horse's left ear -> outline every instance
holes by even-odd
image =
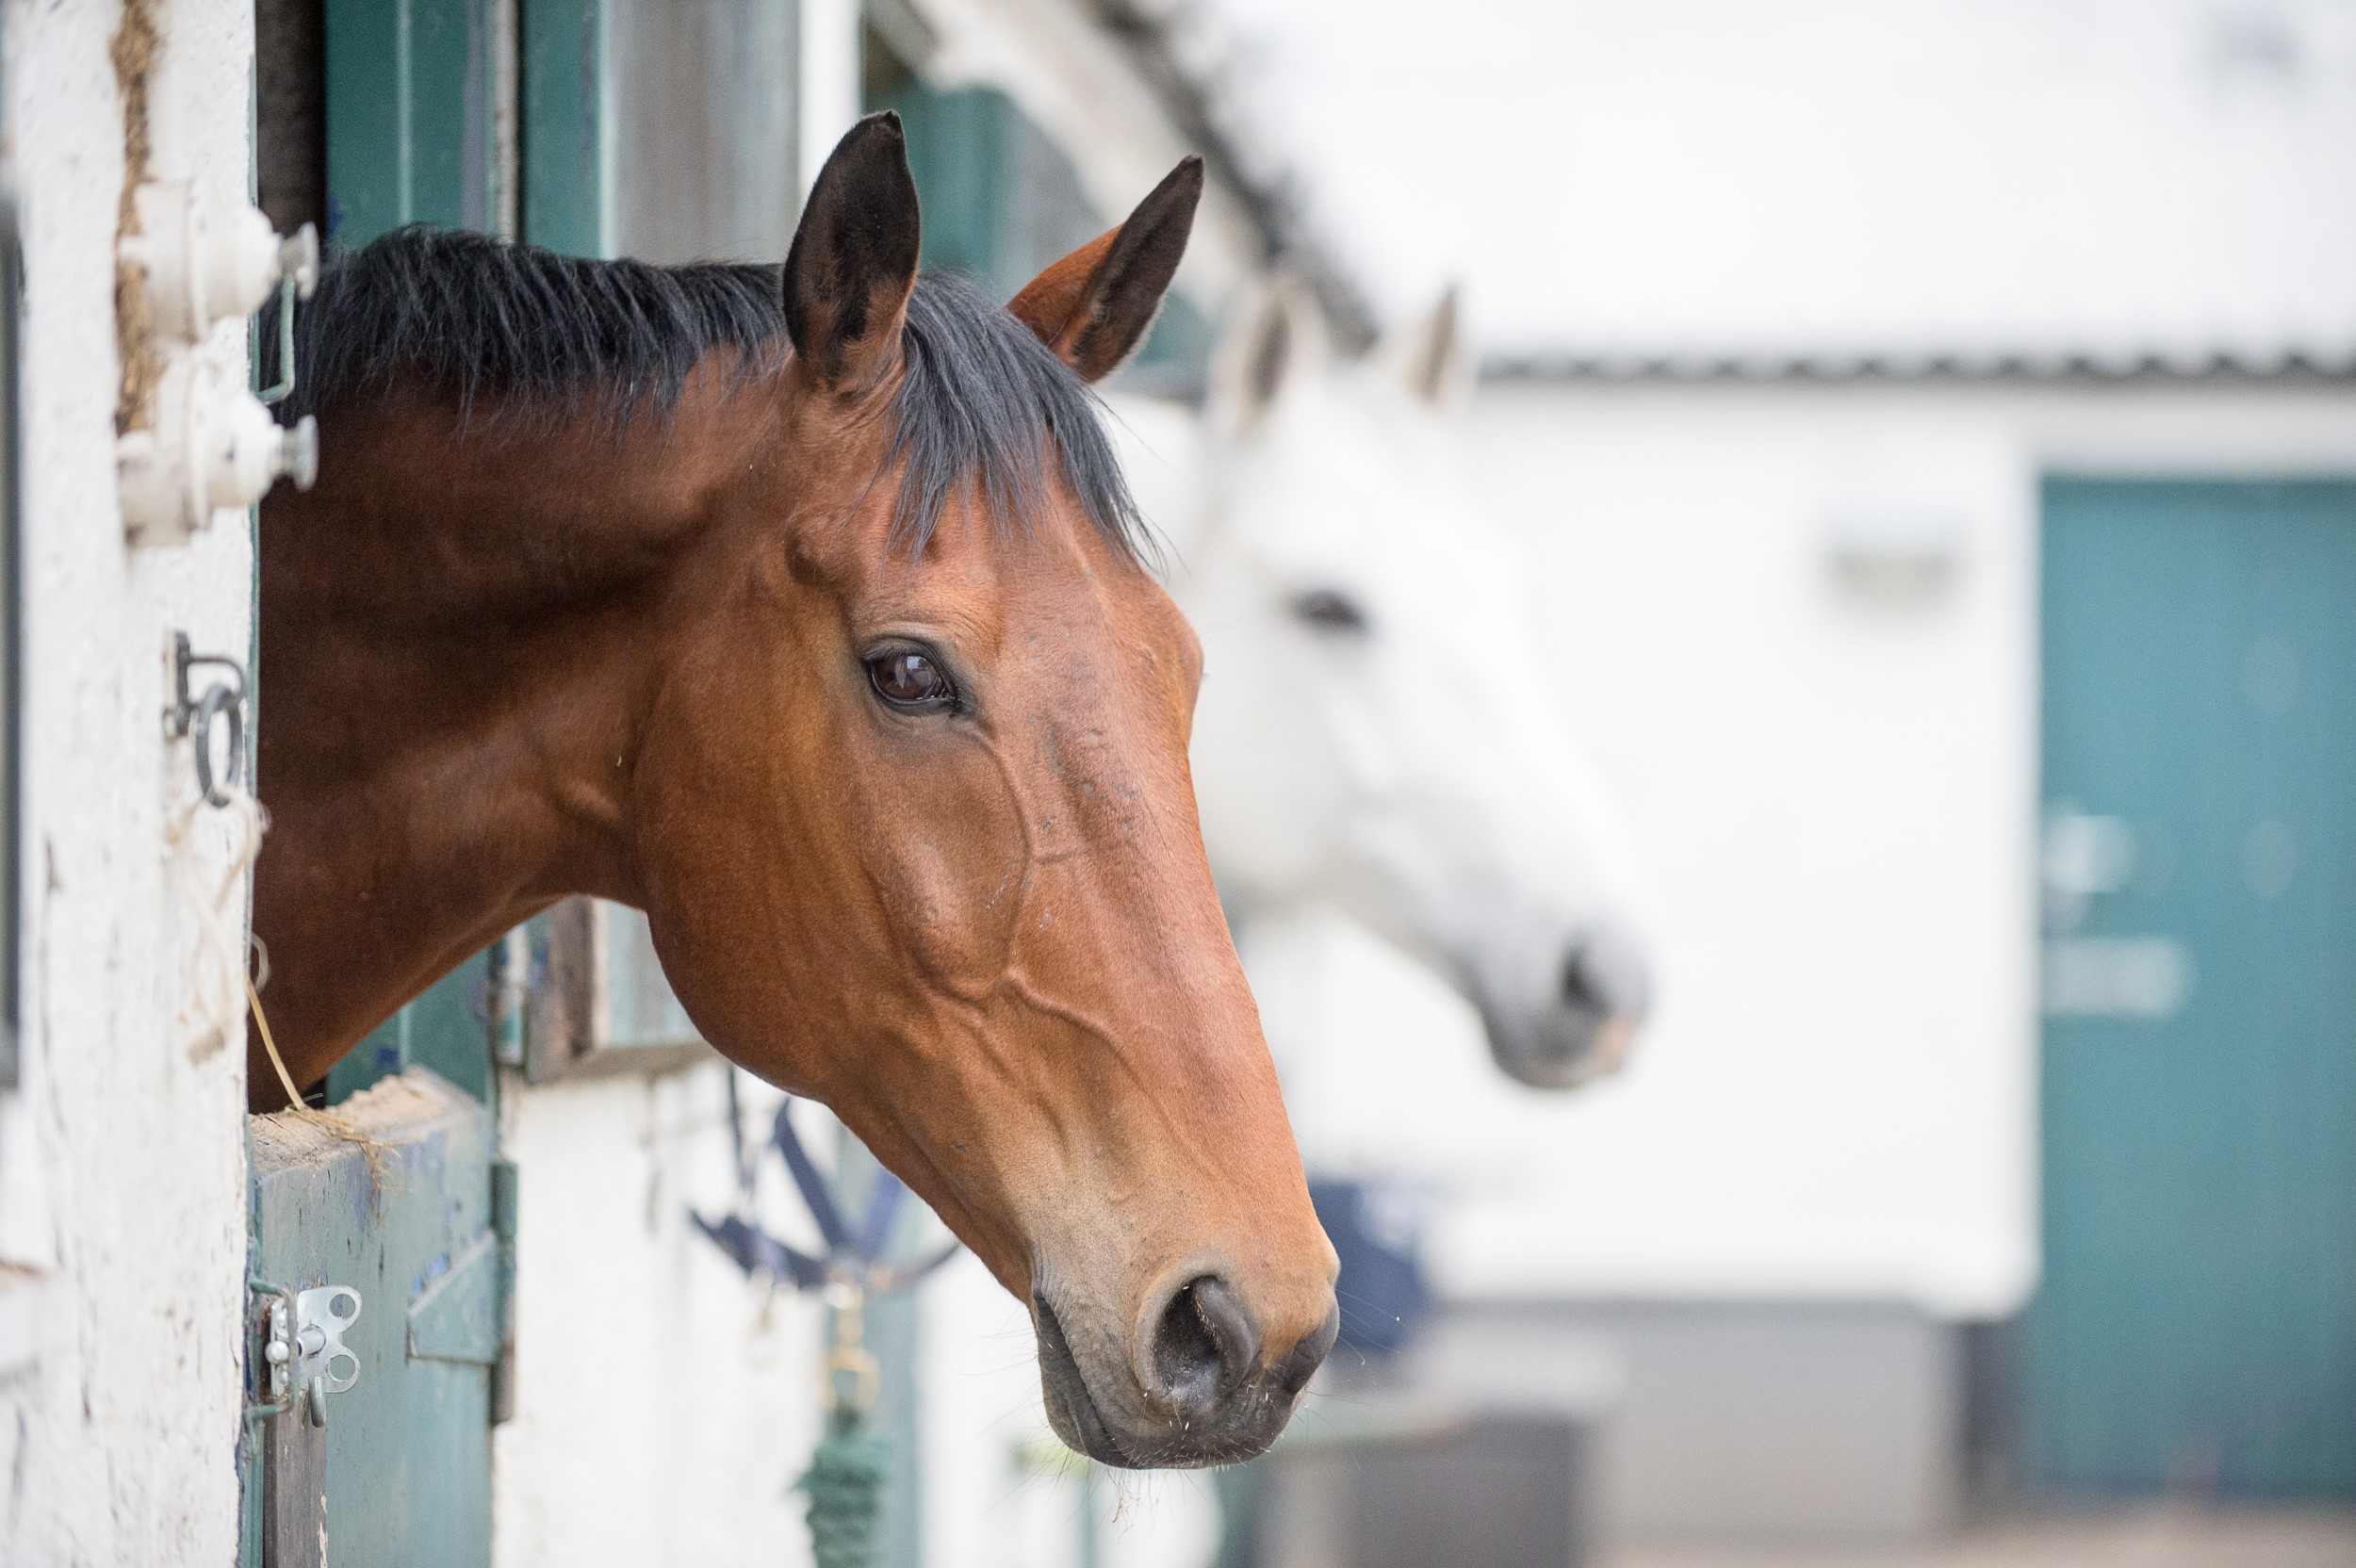
[[[823,167],[806,204],[782,272],[783,310],[794,351],[817,384],[835,392],[856,392],[874,385],[898,368],[905,314],[918,271],[922,237],[917,193],[908,166],[902,125],[896,114],[887,111],[862,118],[844,135]]]
[[[1145,337],[1184,253],[1203,185],[1203,159],[1188,155],[1141,202],[1126,221],[1049,267],[1010,302],[1007,308],[1086,381],[1098,381],[1122,363]]]
[[[1417,321],[1385,335],[1375,353],[1378,361],[1413,395],[1436,408],[1454,408],[1465,401],[1474,382],[1474,366],[1464,343],[1458,287],[1451,284],[1432,309]]]

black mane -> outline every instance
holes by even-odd
[[[482,412],[543,427],[585,416],[618,429],[642,409],[671,416],[692,369],[712,352],[732,354],[741,384],[775,377],[790,355],[777,266],[709,264],[676,267],[576,258],[473,234],[408,226],[335,259],[296,316],[296,386],[286,415],[353,413],[420,386],[453,400],[463,423]],[[947,500],[969,483],[1001,522],[1027,518],[1044,502],[1051,451],[1072,496],[1105,537],[1134,555],[1143,543],[1143,525],[1102,425],[1102,406],[1088,387],[1014,318],[951,275],[920,279],[908,309],[905,378],[892,401],[896,425],[887,466],[901,466],[894,540],[921,550]]]

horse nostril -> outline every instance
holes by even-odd
[[[1340,1314],[1336,1303],[1317,1331],[1299,1342],[1277,1367],[1277,1382],[1287,1396],[1298,1395],[1328,1356],[1338,1337]]]
[[[1229,1287],[1215,1275],[1191,1281],[1174,1295],[1155,1327],[1152,1361],[1164,1390],[1183,1411],[1203,1412],[1240,1383],[1255,1364],[1259,1348],[1258,1334],[1250,1315]]]
[[[1607,988],[1595,972],[1588,954],[1583,948],[1574,948],[1565,960],[1561,978],[1561,998],[1571,1008],[1603,1017],[1613,1011]]]

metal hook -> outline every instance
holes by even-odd
[[[195,655],[186,632],[173,633],[174,701],[166,713],[166,733],[173,738],[191,737],[194,742],[194,766],[200,792],[206,802],[217,808],[230,805],[233,791],[243,787],[245,773],[244,705],[248,681],[242,664],[225,656]],[[214,780],[211,742],[216,718],[227,719],[229,746],[225,783]],[[190,700],[189,671],[196,665],[213,665],[227,671],[228,678],[209,686],[201,697]]]
[[[201,794],[215,808],[229,806],[233,791],[242,788],[245,754],[242,694],[217,683],[198,700],[192,721],[194,770]],[[213,778],[212,747],[213,721],[218,717],[226,718],[228,732],[226,788],[217,784]]]

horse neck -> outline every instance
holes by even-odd
[[[447,406],[398,407],[329,426],[321,482],[312,493],[276,498],[264,509],[261,561],[263,709],[258,782],[273,824],[257,874],[255,925],[272,955],[271,1016],[299,1080],[307,1082],[401,1003],[513,924],[568,893],[633,899],[635,879],[627,787],[688,561],[722,512],[726,487],[761,469],[767,400],[747,397],[683,409],[676,422],[639,418],[619,433],[580,422],[543,433],[461,436]]]

